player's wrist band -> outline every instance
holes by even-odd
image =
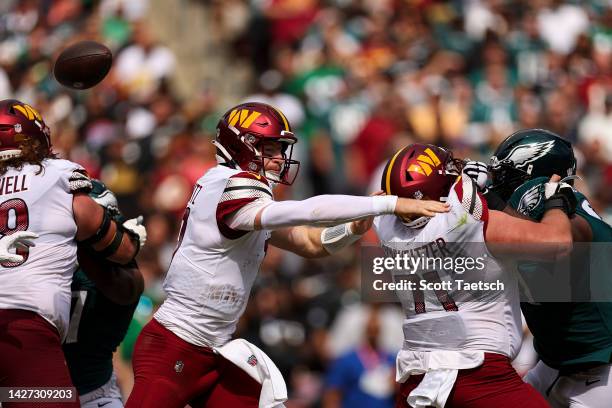
[[[121,244],[124,234],[124,230],[117,225],[117,228],[113,239],[110,244],[100,251],[96,251],[102,258],[107,258],[113,255],[118,249]]]
[[[568,217],[572,217],[575,214],[577,205],[577,200],[573,190],[571,186],[561,183],[556,187],[556,191],[544,202],[544,206],[545,210],[553,209],[555,208],[560,209],[566,213]]]
[[[398,197],[394,195],[386,195],[384,196],[377,196],[371,197],[373,201],[373,209],[374,215],[388,214],[392,214],[395,212],[395,208],[397,204]]]
[[[352,244],[360,239],[362,235],[360,234],[354,234],[351,229],[351,222],[326,228],[321,232],[321,242],[324,249],[330,254],[332,254]]]
[[[576,206],[565,194],[561,193],[555,194],[545,201],[544,206],[544,210],[547,211],[553,209],[559,209],[563,211],[568,217],[572,217],[575,214]]]
[[[99,228],[91,237],[79,242],[79,245],[87,249],[102,258],[108,258],[115,254],[121,245],[124,235],[126,232],[133,243],[136,250],[133,256],[135,259],[140,249],[140,239],[138,235],[112,219],[109,210],[105,207],[104,212],[103,219]],[[94,245],[103,240],[110,228],[112,222],[116,223],[116,230],[112,240],[107,246],[100,250],[95,249]]]

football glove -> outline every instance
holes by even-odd
[[[23,256],[9,252],[10,250],[20,248],[27,248],[35,246],[35,243],[31,240],[38,238],[38,234],[27,231],[19,231],[9,235],[5,236],[0,239],[0,262],[23,262]]]
[[[506,202],[501,199],[498,194],[495,193],[487,187],[488,175],[489,177],[488,167],[484,162],[474,161],[467,159],[462,170],[463,174],[471,178],[477,186],[479,193],[480,191],[487,201],[488,208],[501,211],[506,207]]]
[[[473,161],[468,159],[463,167],[462,172],[468,176],[477,184],[478,190],[482,192],[486,192],[486,186],[488,178],[488,167],[485,163],[477,161]]]
[[[556,208],[560,209],[566,213],[570,217],[576,213],[577,200],[572,186],[567,183],[561,182],[547,182],[544,186],[544,193],[546,201],[544,203],[545,211]]]
[[[145,245],[147,238],[147,234],[146,229],[143,224],[142,226],[143,216],[139,216],[139,217],[127,220],[122,225],[125,229],[130,231],[138,236],[140,248],[141,248]]]

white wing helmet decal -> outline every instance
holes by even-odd
[[[518,212],[524,215],[528,215],[530,211],[538,206],[542,198],[541,189],[542,184],[537,184],[526,191],[521,197],[517,207]]]
[[[555,140],[540,142],[517,146],[509,153],[507,157],[501,159],[494,156],[492,162],[493,167],[495,167],[502,162],[510,162],[515,168],[521,168],[547,154],[553,147]]]

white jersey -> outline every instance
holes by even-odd
[[[155,315],[155,319],[185,341],[198,346],[221,346],[229,341],[244,310],[255,278],[266,252],[266,242],[270,236],[270,231],[244,231],[231,229],[225,222],[227,216],[256,200],[272,200],[272,191],[265,178],[255,174],[227,168],[219,165],[209,170],[197,183],[184,215],[178,245],[164,282],[164,288],[167,298]]]
[[[76,257],[77,247],[75,236],[77,229],[73,214],[73,193],[89,182],[81,165],[65,160],[47,159],[42,162],[43,170],[39,175],[40,166],[27,164],[19,171],[12,168],[0,178],[0,233],[7,235],[15,231],[29,231],[40,235],[35,241],[35,246],[26,251],[18,250],[25,260],[19,263],[3,262],[0,267],[0,309],[15,309],[30,310],[36,312],[56,327],[62,339],[65,335],[69,319],[71,296],[70,286],[77,261]]]
[[[462,278],[471,282],[470,277],[477,279],[481,276],[470,271],[458,276],[457,267],[453,266],[450,290],[415,290],[397,291],[406,316],[404,326],[405,343],[404,350],[420,351],[443,350],[468,350],[499,353],[512,359],[519,352],[521,341],[521,322],[517,282],[514,275],[506,274],[488,252],[484,243],[488,211],[485,201],[478,195],[471,179],[460,178],[452,187],[448,199],[450,212],[437,214],[421,229],[408,229],[394,214],[376,217],[374,224],[386,253],[395,255],[403,250],[408,250],[412,256],[445,259],[446,254],[453,258],[459,251],[462,257],[475,259],[473,269],[480,261],[480,269],[486,273],[486,282],[495,282],[499,279],[503,284],[504,290],[475,291],[457,290],[457,280]],[[450,274],[444,270],[430,271],[425,276],[426,281],[449,280]],[[424,276],[420,274],[409,275],[402,271],[402,278],[409,277],[417,285]],[[394,273],[394,280],[401,276]]]

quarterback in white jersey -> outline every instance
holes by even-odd
[[[404,325],[405,343],[397,358],[397,381],[402,383],[396,406],[427,407],[546,407],[546,403],[533,388],[523,383],[509,363],[518,353],[521,342],[521,323],[517,280],[505,273],[486,247],[484,242],[550,242],[571,244],[568,217],[558,209],[549,210],[540,224],[515,219],[499,211],[489,209],[487,201],[470,177],[460,173],[463,163],[453,159],[451,152],[433,145],[413,144],[402,149],[389,161],[383,173],[382,186],[387,193],[405,197],[421,197],[446,201],[450,206],[450,212],[408,221],[392,215],[377,216],[374,224],[384,249],[391,255],[404,252],[415,258],[422,253],[431,260],[442,257],[448,259],[459,255],[463,258],[480,259],[482,269],[487,282],[502,282],[501,289],[467,292],[457,286],[458,282],[470,282],[470,270],[459,276],[457,267],[446,268],[432,267],[425,274],[407,275],[417,283],[414,290],[398,291],[406,317]],[[450,282],[448,286],[430,290],[418,286],[419,277],[431,282]],[[406,277],[396,271],[395,277]]]
[[[291,149],[297,140],[283,114],[271,106],[261,103],[245,103],[229,110],[220,121],[215,142],[219,164],[198,180],[186,209],[177,247],[164,283],[167,299],[140,335],[136,345],[133,361],[135,384],[126,407],[182,407],[189,403],[193,407],[256,407],[283,400],[283,396],[275,395],[272,401],[259,401],[261,396],[271,396],[264,386],[271,381],[256,381],[244,371],[215,352],[222,353],[235,342],[230,342],[240,316],[244,312],[251,288],[269,244],[309,257],[325,256],[355,241],[370,226],[364,221],[324,229],[303,226],[336,224],[382,214],[397,214],[401,216],[428,215],[447,210],[447,206],[439,202],[412,200],[388,196],[366,197],[331,195],[314,197],[303,201],[273,201],[272,183],[291,184],[296,175],[292,171],[299,163],[291,159]],[[243,363],[256,368],[260,358],[256,352],[247,354]],[[285,386],[275,385],[276,392]]]
[[[0,264],[0,326],[4,328],[0,333],[0,386],[70,386],[71,382],[62,351],[61,342],[67,331],[71,298],[70,285],[76,264],[77,242],[81,242],[95,254],[120,263],[131,262],[139,247],[138,236],[111,221],[102,208],[86,195],[92,185],[84,169],[78,164],[56,158],[51,149],[49,130],[39,113],[30,106],[16,100],[0,100],[0,234],[5,238],[15,234],[37,239],[35,247],[19,246],[11,257],[5,257]],[[75,394],[73,403],[65,406],[79,405]]]

